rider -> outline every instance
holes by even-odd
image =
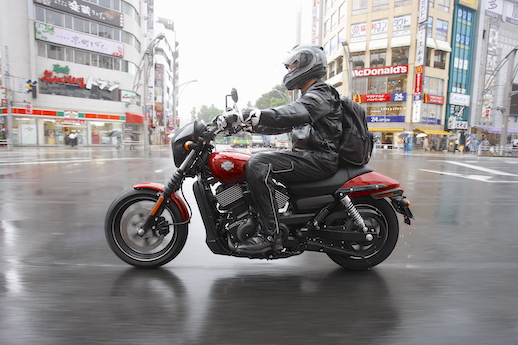
[[[322,47],[314,45],[298,45],[293,48],[284,63],[288,71],[284,78],[283,82],[288,90],[301,89],[301,97],[293,103],[267,109],[244,109],[239,116],[238,122],[249,125],[248,130],[264,134],[277,134],[292,131],[292,150],[266,151],[255,153],[248,161],[246,167],[246,175],[259,219],[259,226],[256,235],[241,243],[235,244],[235,252],[243,254],[257,254],[283,249],[279,226],[278,208],[274,194],[275,190],[274,180],[285,182],[307,182],[323,179],[335,173],[338,167],[338,151],[342,130],[340,96],[334,88],[322,81],[327,69],[326,58]],[[220,121],[220,126],[228,124],[224,116]]]

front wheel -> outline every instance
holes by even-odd
[[[369,196],[352,198],[352,200],[363,219],[370,232],[374,237],[372,241],[356,242],[346,244],[348,250],[356,253],[359,255],[350,255],[327,253],[328,256],[336,263],[346,268],[354,270],[366,270],[384,261],[392,252],[395,247],[399,234],[399,225],[396,213],[390,204],[384,199],[375,199]],[[329,225],[343,225],[348,221],[344,211],[330,214],[326,220]]]
[[[158,221],[155,228],[139,236],[138,231],[144,223],[158,199],[158,193],[154,190],[136,190],[132,189],[122,194],[111,204],[105,219],[105,233],[108,244],[114,253],[121,259],[127,263],[140,268],[155,268],[163,265],[174,259],[180,252],[186,243],[188,231],[188,225],[184,223],[179,210],[173,202],[166,203],[163,212],[157,216]]]

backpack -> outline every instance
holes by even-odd
[[[343,125],[342,136],[338,153],[340,165],[351,164],[361,166],[365,165],[369,162],[372,152],[374,140],[374,135],[368,128],[365,111],[359,104],[346,97],[341,97],[341,103],[343,119]]]

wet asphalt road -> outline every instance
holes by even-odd
[[[409,227],[401,222],[400,239],[393,254],[382,264],[368,272],[350,272],[340,268],[324,254],[309,252],[297,257],[274,261],[249,260],[215,255],[206,248],[204,230],[195,208],[187,245],[176,259],[161,269],[141,270],[132,268],[113,255],[104,238],[103,226],[106,210],[115,197],[136,182],[152,181],[164,183],[174,170],[168,149],[122,151],[78,148],[20,149],[0,153],[0,345],[37,344],[399,344],[518,344],[518,159],[495,158],[466,155],[377,152],[370,164],[378,170],[401,181],[417,220]],[[191,189],[192,179],[183,189],[192,208],[196,206]]]

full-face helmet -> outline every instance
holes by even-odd
[[[289,71],[284,77],[283,82],[287,89],[291,90],[302,87],[310,80],[316,78],[320,78],[327,74],[327,61],[322,47],[317,45],[297,45],[289,53],[284,63],[284,64]]]

